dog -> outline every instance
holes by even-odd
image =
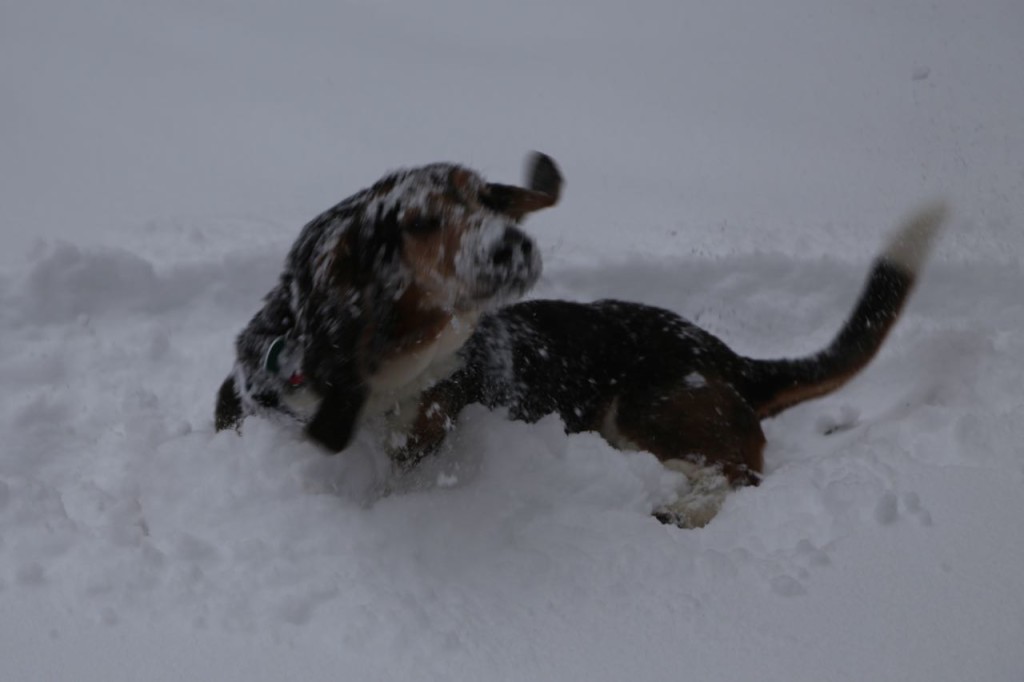
[[[521,296],[535,284],[543,268],[538,248],[518,226],[527,214],[556,204],[563,179],[552,158],[536,152],[528,160],[526,188],[489,182],[470,169],[445,162],[394,172],[324,212],[305,225],[288,254],[279,281],[264,299],[264,305],[237,337],[235,366],[219,389],[215,411],[215,430],[238,429],[248,414],[281,416],[304,425],[307,435],[333,454],[346,448],[361,420],[412,399],[412,414],[421,388],[443,375],[484,311]]]
[[[535,300],[513,304],[484,316],[471,337],[458,353],[461,368],[424,392],[407,444],[393,456],[398,470],[406,470],[439,447],[464,406],[476,402],[490,408],[507,407],[511,418],[531,423],[553,412],[562,418],[567,432],[598,431],[615,448],[651,452],[669,467],[692,473],[696,467],[710,467],[724,475],[728,487],[758,484],[763,474],[765,437],[760,422],[795,405],[837,390],[868,364],[899,317],[947,210],[937,203],[910,217],[874,262],[861,295],[839,333],[825,349],[800,359],[764,360],[740,356],[713,335],[668,310],[633,302],[605,300],[587,304],[557,300]],[[668,512],[655,516],[684,525],[704,525],[681,521]]]

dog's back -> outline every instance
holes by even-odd
[[[480,374],[480,401],[489,407],[508,406],[513,418],[531,422],[555,411],[562,416],[569,431],[599,430],[612,395],[641,388],[654,392],[690,374],[734,373],[740,361],[719,339],[668,310],[642,304],[607,299],[589,304],[552,300],[534,300],[509,306],[482,318],[477,331],[462,351],[466,367]]]

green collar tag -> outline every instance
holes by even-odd
[[[279,357],[285,345],[285,336],[280,336],[273,341],[267,351],[263,365],[265,370],[273,374],[278,374],[280,370]]]

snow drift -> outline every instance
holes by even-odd
[[[4,264],[0,279],[0,665],[4,679],[423,679],[454,680],[1019,679],[1024,666],[1024,536],[1024,433],[1023,174],[1021,7],[1011,2],[828,6],[791,0],[762,8],[730,1],[707,7],[663,1],[640,7],[564,2],[487,7],[458,0],[423,7],[399,3],[183,4],[152,7],[107,0],[6,8],[0,31],[0,78],[8,107],[0,125],[0,230]],[[534,294],[586,300],[613,296],[664,306],[700,323],[747,356],[799,355],[822,346],[841,323],[886,232],[921,199],[944,193],[955,214],[902,319],[875,362],[847,388],[767,422],[767,476],[761,486],[735,492],[709,527],[689,532],[662,526],[648,516],[680,481],[646,454],[616,452],[592,433],[567,437],[553,416],[531,427],[474,407],[447,451],[381,499],[382,455],[368,438],[334,459],[277,425],[250,419],[241,434],[212,432],[213,393],[231,362],[231,341],[278,275],[285,252],[305,220],[393,167],[439,160],[464,162],[492,177],[511,177],[529,147],[551,152],[566,174],[565,203],[528,224],[544,248],[545,276]]]

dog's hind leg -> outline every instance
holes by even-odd
[[[667,468],[684,473],[688,484],[674,503],[655,509],[654,516],[661,522],[687,528],[703,527],[716,515],[729,490],[738,485],[757,485],[762,471],[765,440],[758,418],[752,408],[726,383],[706,383],[700,386],[675,386],[661,391],[646,389],[624,393],[614,404],[606,422],[614,418],[619,443],[650,452],[659,458]]]
[[[651,452],[662,461],[682,460],[702,466],[719,467],[731,485],[758,485],[763,469],[763,454],[765,439],[758,417],[754,411],[732,387],[726,384],[709,381],[701,386],[677,385],[658,392],[647,388],[623,394],[617,402],[616,426],[622,437],[639,448]]]
[[[722,473],[719,467],[701,466],[682,460],[668,460],[662,463],[666,468],[683,474],[686,478],[685,484],[677,491],[678,495],[677,499],[654,510],[653,515],[662,523],[675,525],[684,528],[696,528],[705,526],[710,520],[716,516],[732,487],[727,479]]]

